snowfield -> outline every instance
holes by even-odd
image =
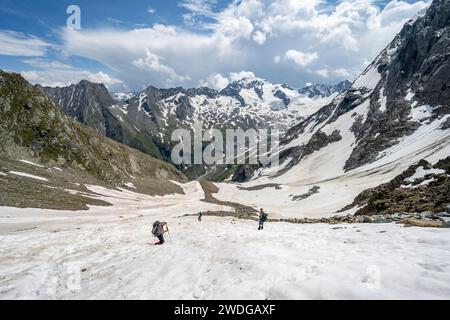
[[[340,129],[343,136],[342,140],[331,144],[309,155],[281,176],[271,176],[272,172],[266,172],[261,176],[244,183],[214,183],[221,190],[214,196],[220,200],[238,202],[257,209],[262,207],[274,216],[291,218],[314,218],[331,217],[337,215],[354,214],[356,207],[340,214],[338,211],[351,203],[360,192],[378,186],[391,180],[410,166],[423,158],[433,164],[447,157],[450,153],[450,130],[438,130],[447,117],[423,125],[411,135],[401,138],[398,144],[384,150],[375,161],[347,172],[343,170],[345,162],[350,156],[355,139],[354,134],[348,130],[352,123],[349,119],[350,114],[346,113],[338,119],[331,129],[326,127],[322,128],[323,132],[329,133],[336,128]],[[300,201],[293,200],[293,196],[306,194],[313,187],[320,187],[318,192]],[[273,184],[277,184],[279,188],[270,187],[254,190],[247,190],[241,189]],[[366,111],[364,103],[353,110],[362,114]],[[310,134],[301,135],[301,139],[310,139]],[[299,140],[294,143],[300,145]]]
[[[162,197],[152,197],[127,191],[113,191],[97,187],[88,187],[104,196],[100,197],[113,203],[114,207],[94,207],[85,212],[74,212],[0,207],[0,299],[365,299],[450,299],[450,229],[436,229],[406,228],[396,224],[316,225],[299,225],[283,223],[267,223],[264,231],[257,231],[257,222],[204,216],[202,222],[198,222],[196,217],[180,217],[208,209],[229,209],[199,201],[205,196],[197,182],[183,185],[186,195],[170,195]],[[168,221],[171,237],[164,246],[154,246],[150,230],[154,220]]]

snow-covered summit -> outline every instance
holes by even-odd
[[[118,101],[120,102],[124,102],[130,99],[137,94],[134,92],[114,92],[116,93],[112,93],[113,98]]]

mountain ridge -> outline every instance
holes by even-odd
[[[52,100],[18,74],[13,74],[0,71],[0,158],[0,167],[3,172],[0,185],[7,188],[5,201],[21,203],[22,198],[34,197],[33,193],[17,197],[33,183],[23,184],[23,180],[13,177],[16,175],[29,176],[28,172],[33,172],[29,179],[43,181],[36,189],[37,194],[43,193],[44,198],[35,198],[28,205],[35,206],[42,202],[48,202],[42,184],[58,189],[60,194],[67,196],[67,190],[80,188],[86,184],[96,184],[115,188],[133,184],[137,189],[154,194],[164,194],[168,192],[182,192],[180,188],[169,181],[186,181],[186,177],[172,165],[154,158],[103,136],[95,130],[68,117],[54,104]],[[77,186],[72,182],[80,181]],[[15,185],[19,189],[12,189]]]
[[[215,127],[220,129],[231,128],[256,129],[269,127],[287,129],[290,123],[303,120],[303,116],[312,112],[336,94],[334,87],[330,86],[328,92],[331,96],[312,98],[286,85],[274,85],[266,80],[256,78],[248,79],[244,78],[233,82],[226,88],[220,91],[205,87],[185,89],[181,87],[164,89],[148,86],[145,90],[134,94],[120,93],[110,94],[104,85],[91,83],[85,80],[64,88],[37,87],[54,100],[66,114],[91,127],[101,134],[160,159],[170,162],[172,145],[170,140],[172,131],[177,128],[192,130],[196,121],[202,121],[205,128]],[[203,168],[190,177],[194,178],[206,172]],[[234,86],[235,92],[228,91]]]

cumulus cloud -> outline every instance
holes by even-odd
[[[290,49],[292,50],[288,50],[285,54],[285,58],[289,60],[291,60],[298,65],[303,67],[308,65],[312,63],[319,58],[318,54],[315,52],[301,52],[296,50]]]
[[[344,68],[340,68],[335,70],[334,69],[334,74],[339,77],[345,78],[349,80],[351,80],[356,76],[354,75],[346,69]]]
[[[329,73],[328,69],[325,68],[317,70],[314,72],[324,78],[328,78],[329,77]]]
[[[323,68],[318,69],[312,72],[323,78],[337,77],[338,78],[343,79],[352,80],[357,76],[345,68],[343,68],[333,69],[328,66],[324,66]]]
[[[121,80],[113,77],[106,73],[101,71],[97,72],[93,72],[76,68],[70,65],[56,61],[48,61],[39,58],[35,59],[24,60],[23,62],[31,67],[32,69],[20,72],[25,79],[35,84],[40,84],[44,86],[61,87],[77,83],[84,79],[96,83],[102,83],[111,88],[112,87],[124,88],[125,86]]]
[[[198,34],[178,29],[172,26],[156,25],[151,28],[143,28],[131,30],[72,30],[64,29],[63,34],[65,52],[69,54],[76,55],[98,61],[116,71],[121,79],[134,88],[146,87],[150,84],[160,86],[180,85],[188,86],[209,75],[213,71],[220,71],[221,66],[232,66],[234,60],[237,65],[242,65],[245,58],[245,53],[233,47],[231,39],[221,34]],[[158,56],[158,63],[164,60],[165,72],[151,72],[151,67],[156,65],[154,56]],[[147,59],[148,68],[143,68]],[[151,52],[151,56],[147,56],[147,50]],[[190,83],[188,79],[194,79]],[[179,81],[175,83],[170,80]]]
[[[211,75],[205,80],[203,80],[199,81],[199,86],[202,87],[207,87],[218,90],[219,91],[223,89],[228,85],[230,81],[229,78],[225,77],[221,74],[220,73],[216,73]]]
[[[256,31],[253,36],[253,40],[257,43],[261,45],[263,45],[266,41],[266,34],[260,31]]]
[[[30,57],[35,56],[37,57],[44,56],[51,45],[48,43],[36,37],[13,31],[5,30],[0,30],[0,55],[17,56],[28,56]]]
[[[248,71],[242,71],[238,72],[231,72],[226,76],[219,73],[215,73],[211,75],[205,80],[199,81],[199,86],[203,87],[204,86],[218,90],[222,90],[232,82],[237,81],[244,79],[255,79],[256,75],[252,72]]]
[[[140,58],[133,61],[132,64],[137,67],[141,69],[159,73],[163,75],[168,76],[170,81],[177,82],[182,82],[186,80],[190,80],[190,78],[186,76],[181,76],[176,73],[175,70],[168,66],[167,66],[160,62],[160,58],[155,54],[151,53],[147,48],[146,50],[146,54],[145,58]]]
[[[238,70],[250,70],[259,76],[279,83],[283,82],[295,86],[301,86],[306,82],[328,81],[334,82],[357,75],[393,38],[405,22],[431,2],[422,0],[411,3],[399,0],[392,0],[382,10],[375,0],[342,0],[323,9],[324,1],[318,0],[293,1],[289,0],[249,0],[233,1],[221,10],[216,10],[216,1],[196,0],[187,0],[180,3],[180,7],[196,21],[202,21],[200,30],[188,26],[156,25],[150,28],[140,28],[132,30],[114,29],[103,29],[63,30],[62,35],[65,52],[98,61],[114,70],[116,76],[133,88],[140,88],[150,84],[158,86],[197,86],[201,81],[216,83],[215,87],[223,85],[223,79],[217,78],[208,80],[212,74],[220,74],[224,78],[230,79],[229,73]],[[294,63],[301,68],[291,68]]]
[[[254,29],[253,25],[248,18],[241,16],[237,17],[224,15],[220,19],[220,23],[215,27],[218,33],[233,40],[237,39],[242,38],[248,39],[251,35]]]
[[[238,81],[242,79],[252,79],[256,78],[256,76],[253,72],[249,71],[242,71],[240,72],[231,72],[229,75],[230,81],[232,82],[234,81]]]

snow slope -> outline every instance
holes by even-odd
[[[405,170],[412,164],[424,159],[433,164],[450,154],[450,130],[443,131],[436,129],[442,124],[442,120],[423,126],[412,135],[404,138],[396,145],[384,151],[380,158],[374,162],[344,173],[342,169],[343,163],[348,157],[348,147],[352,142],[351,137],[329,145],[321,150],[313,153],[286,173],[278,177],[264,176],[243,184],[220,183],[216,184],[220,190],[216,197],[221,200],[238,202],[256,208],[263,207],[277,217],[307,217],[311,218],[324,217],[330,217],[336,215],[337,211],[350,204],[360,192],[387,182]],[[293,196],[305,194],[314,186],[320,187],[319,192],[301,201],[293,201]],[[266,184],[279,184],[281,189],[267,188],[250,191],[241,189],[240,187],[247,188]],[[351,211],[342,214],[352,213],[356,208]]]
[[[199,201],[203,195],[196,182],[185,186],[186,196],[150,197],[127,191],[113,191],[95,187],[89,187],[115,203],[113,208],[93,208],[88,212],[60,212],[47,210],[0,208],[0,275],[0,299],[365,299],[450,299],[450,229],[435,229],[407,228],[393,224],[339,225],[298,225],[283,223],[267,223],[264,232],[257,231],[255,222],[236,220],[229,218],[204,217],[200,224],[195,217],[178,217],[184,214],[215,207]],[[169,222],[171,237],[164,246],[154,246],[150,231],[152,223],[157,219]]]
[[[216,197],[221,200],[238,202],[257,208],[262,207],[277,217],[314,218],[335,216],[339,210],[352,203],[355,197],[363,191],[389,181],[422,158],[433,164],[450,155],[450,116],[448,107],[450,98],[447,94],[448,72],[444,72],[434,82],[429,76],[450,67],[450,60],[440,59],[450,46],[449,38],[440,38],[440,42],[423,40],[423,31],[445,26],[448,31],[448,2],[435,1],[425,16],[419,18],[412,29],[408,24],[353,83],[350,89],[334,98],[333,102],[290,129],[280,142],[280,166],[276,168],[259,168],[252,180],[243,184],[217,183],[220,190]],[[354,208],[342,214],[353,214],[358,208]],[[430,48],[421,52],[417,47]],[[431,72],[430,65],[437,69]],[[438,21],[445,21],[441,26]],[[406,67],[411,68],[406,74]]]

